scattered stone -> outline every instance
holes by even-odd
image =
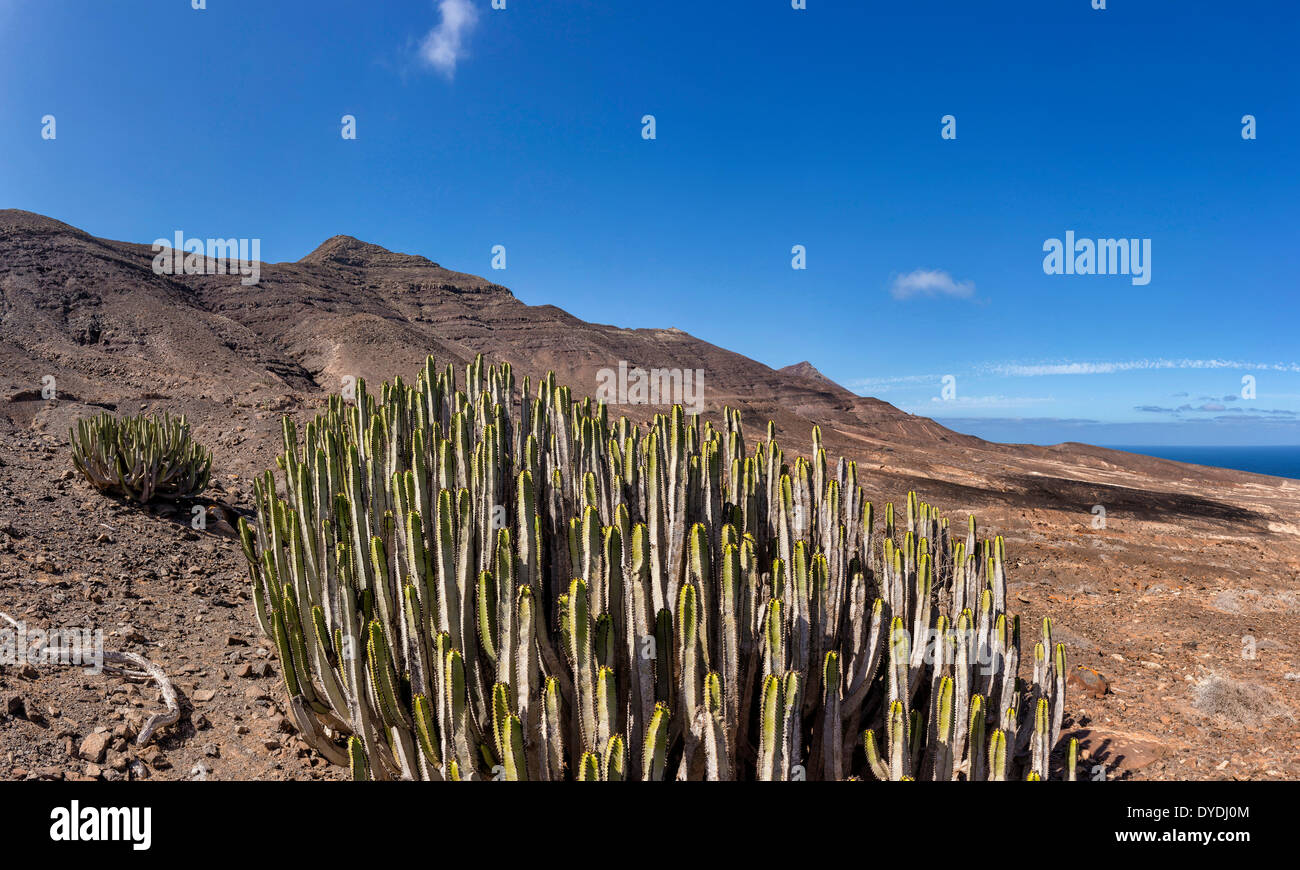
[[[192,699],[197,702],[207,702],[212,700],[215,696],[215,690],[209,689],[201,689],[195,691],[192,696]]]
[[[1099,764],[1111,772],[1119,770],[1139,770],[1162,758],[1168,749],[1167,741],[1153,735],[1100,729],[1086,729],[1071,735],[1079,738],[1081,750],[1086,749],[1088,753],[1086,757],[1091,763]]]
[[[19,695],[13,694],[0,698],[0,710],[6,714],[18,718],[25,718],[27,714],[24,699]]]
[[[79,748],[78,753],[83,760],[94,763],[98,763],[104,760],[110,741],[110,735],[105,732],[97,732],[89,735],[83,740]]]
[[[1094,669],[1079,665],[1068,674],[1067,685],[1087,693],[1096,698],[1100,698],[1106,695],[1109,691],[1110,686],[1108,681],[1104,676]]]

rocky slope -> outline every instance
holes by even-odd
[[[461,365],[480,352],[536,379],[551,369],[578,394],[594,393],[599,369],[628,365],[704,370],[706,416],[736,406],[755,435],[772,419],[787,449],[805,450],[813,422],[821,424],[829,452],[855,459],[871,499],[899,500],[912,488],[956,518],[975,511],[985,528],[1005,532],[1013,562],[1012,589],[1027,620],[1053,614],[1083,671],[1069,701],[1073,727],[1104,776],[1149,778],[1300,777],[1292,733],[1300,710],[1296,590],[1300,583],[1300,482],[1197,467],[1075,444],[1046,448],[990,444],[845,390],[805,362],[777,370],[674,329],[628,329],[584,322],[553,306],[527,306],[498,284],[340,235],[295,263],[263,264],[255,287],[227,275],[155,275],[149,246],[100,239],[48,217],[0,210],[0,610],[33,625],[97,625],[114,642],[159,661],[181,683],[183,717],[161,740],[162,762],[125,744],[132,722],[157,701],[113,678],[51,668],[35,673],[0,665],[0,776],[304,777],[338,775],[286,737],[275,700],[274,659],[261,644],[244,598],[242,558],[215,521],[204,531],[189,529],[185,504],[173,516],[116,505],[66,474],[65,432],[74,419],[103,409],[184,411],[216,454],[218,488],[199,507],[229,515],[247,507],[247,479],[273,461],[281,413],[309,417],[347,377],[411,376],[427,355]],[[1094,528],[1093,505],[1106,509],[1105,528]],[[52,376],[58,398],[41,397]],[[631,417],[653,409],[623,407]]]

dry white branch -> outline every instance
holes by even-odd
[[[104,662],[120,663],[125,662],[134,664],[138,670],[131,670],[120,667],[106,667],[105,672],[118,674],[127,680],[142,681],[153,679],[159,687],[166,710],[156,714],[148,719],[135,741],[137,745],[142,746],[148,743],[156,729],[174,724],[180,718],[180,711],[175,691],[164,671],[157,665],[134,653],[113,651],[104,651]]]
[[[162,668],[137,654],[133,653],[106,650],[103,654],[104,662],[114,664],[104,667],[104,672],[133,682],[144,682],[152,679],[159,687],[166,710],[149,717],[136,739],[136,744],[142,746],[147,744],[157,729],[173,724],[180,719],[180,711],[175,690]],[[16,629],[22,626],[7,613],[0,610],[0,616]],[[134,665],[134,668],[123,667],[124,664]]]

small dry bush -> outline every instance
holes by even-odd
[[[1193,687],[1193,706],[1202,713],[1247,727],[1258,727],[1273,719],[1284,715],[1291,719],[1290,713],[1278,703],[1269,689],[1260,685],[1241,681],[1218,675],[1212,675]]]

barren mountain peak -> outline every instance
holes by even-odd
[[[802,376],[812,376],[825,377],[810,361],[805,360],[785,367],[781,371]]]
[[[330,264],[364,268],[377,267],[428,266],[437,268],[438,264],[433,262],[422,256],[405,254],[393,252],[381,246],[362,241],[349,235],[335,235],[324,242],[313,251],[304,257],[298,262],[317,265]]]
[[[784,374],[809,379],[827,386],[843,389],[840,385],[820,372],[811,362],[806,360],[782,368],[778,371]]]
[[[60,231],[73,233],[80,236],[89,236],[84,231],[51,217],[36,213],[19,209],[0,209],[0,230],[11,231],[19,230],[36,231]]]

